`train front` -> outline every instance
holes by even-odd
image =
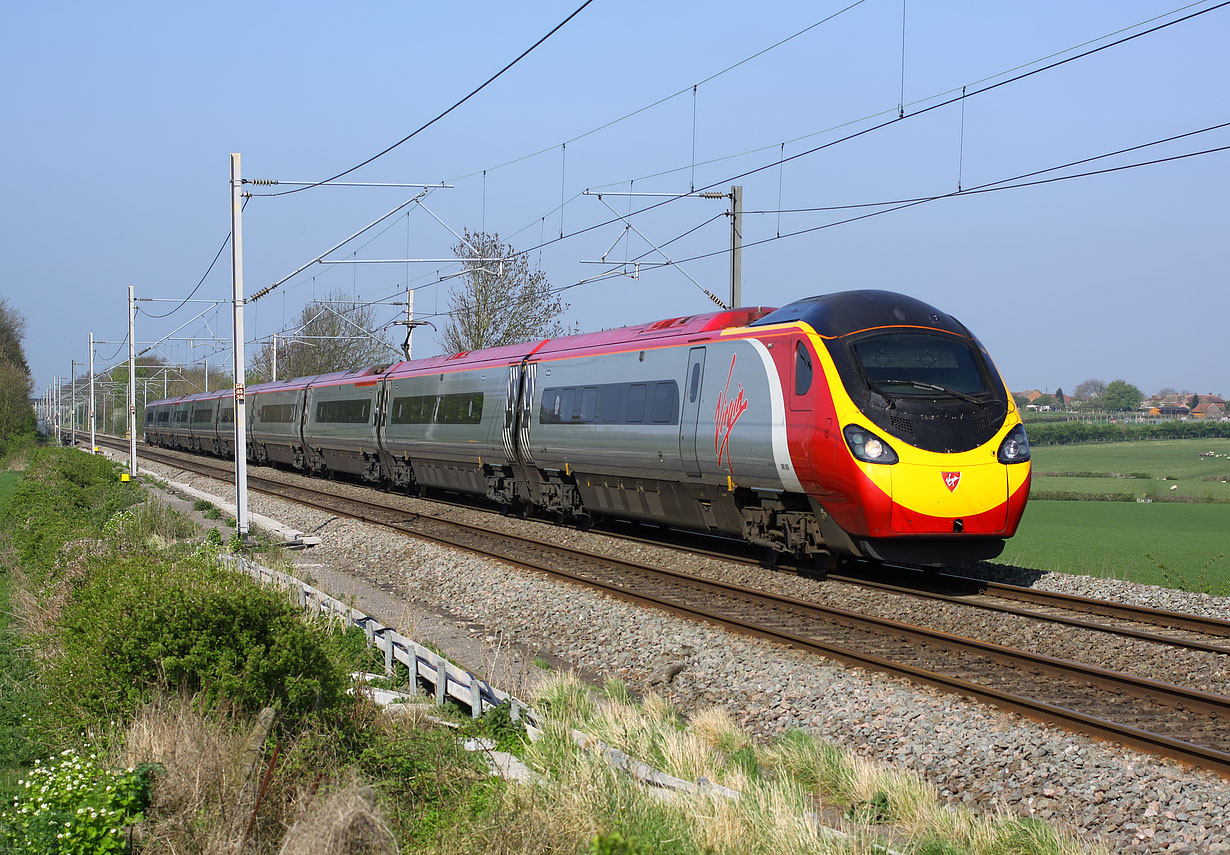
[[[854,291],[796,302],[798,320],[808,323],[816,333],[812,341],[828,379],[835,424],[813,458],[818,502],[850,539],[853,552],[878,560],[942,566],[995,557],[1016,530],[1026,504],[1030,482],[1030,450],[1017,408],[984,347],[958,320],[921,301],[888,291]]]

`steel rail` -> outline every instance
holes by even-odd
[[[428,515],[411,513],[375,502],[339,497],[320,490],[260,478],[253,481],[262,492],[297,495],[295,500],[329,512],[366,521],[601,589],[615,596],[824,655],[842,661],[914,679],[956,693],[973,696],[998,706],[1195,764],[1230,777],[1230,752],[1188,741],[1011,692],[885,657],[703,608],[669,597],[659,596],[524,557],[525,547],[621,568],[673,582],[707,594],[738,597],[750,605],[782,609],[842,627],[849,627],[944,650],[956,650],[1039,676],[1045,674],[1106,690],[1113,695],[1125,693],[1179,710],[1199,712],[1217,721],[1230,716],[1230,698],[1003,646],[869,616],[661,568],[649,566]],[[504,548],[480,547],[462,538],[421,530],[416,520],[504,542]],[[169,455],[149,454],[174,465],[205,474],[226,469]]]

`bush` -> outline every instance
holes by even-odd
[[[1158,423],[1099,423],[1077,422],[1027,424],[1026,430],[1030,445],[1063,445],[1090,442],[1111,442],[1176,439],[1230,438],[1230,422],[1184,421],[1167,421]]]
[[[49,681],[62,716],[104,719],[133,709],[154,690],[202,692],[208,704],[224,699],[248,713],[268,704],[280,709],[282,723],[291,724],[310,711],[335,706],[343,695],[346,679],[329,653],[320,628],[305,623],[283,594],[262,589],[247,579],[206,562],[163,563],[140,556],[103,567],[94,566],[88,581],[74,591],[59,624],[62,651]]]
[[[73,449],[45,448],[30,455],[25,476],[15,490],[0,522],[0,528],[6,529],[18,559],[25,569],[49,573],[55,567],[57,552],[66,541],[87,535],[97,536],[108,519],[139,500],[139,489],[134,482],[123,483],[118,480],[118,469],[103,457],[89,454]]]

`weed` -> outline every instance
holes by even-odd
[[[155,767],[148,765],[110,772],[98,766],[94,755],[84,757],[67,748],[48,765],[37,765],[20,785],[19,795],[0,817],[0,840],[29,852],[59,853],[121,853],[129,849],[125,827],[142,820],[150,795],[150,775]]]
[[[532,664],[536,667],[543,670],[553,670],[551,665],[543,656],[535,656],[532,660]]]
[[[213,504],[209,501],[204,499],[197,499],[193,504],[194,510],[200,512],[207,511],[211,509],[215,509]]]
[[[203,511],[203,516],[207,519],[216,520],[222,518],[222,513],[220,509],[206,502],[207,507]]]
[[[1195,574],[1181,573],[1174,571],[1163,561],[1146,552],[1144,556],[1157,567],[1166,582],[1166,587],[1209,594],[1215,596],[1230,596],[1230,580],[1223,577],[1214,579],[1209,572],[1211,567],[1224,558],[1222,553],[1207,558]]]

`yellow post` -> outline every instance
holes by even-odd
[[[129,473],[121,473],[120,480],[125,483],[131,480]]]

